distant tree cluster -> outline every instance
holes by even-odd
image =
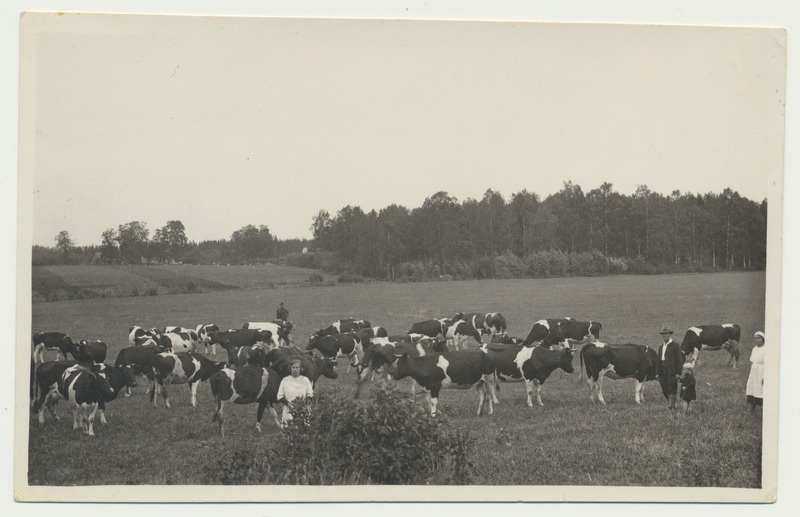
[[[76,247],[69,232],[64,230],[55,236],[55,248],[33,246],[33,265],[83,264],[94,263],[118,264],[175,263],[214,264],[247,264],[269,262],[277,256],[300,252],[309,243],[305,240],[295,239],[280,241],[272,236],[267,226],[247,225],[233,232],[229,240],[218,240],[196,243],[188,240],[184,224],[179,220],[174,220],[155,230],[152,240],[146,222],[134,221],[104,230],[101,235],[101,245]]]
[[[500,193],[488,189],[481,200],[469,199],[462,202],[442,190],[427,198],[420,207],[412,209],[397,205],[366,213],[357,206],[345,206],[334,217],[324,210],[315,214],[311,228],[317,248],[334,252],[340,270],[377,278],[396,278],[399,270],[411,263],[435,264],[440,272],[448,272],[448,266],[505,254],[521,257],[555,251],[575,257],[582,253],[599,253],[606,258],[630,259],[632,263],[648,265],[661,271],[734,270],[756,270],[765,268],[767,203],[750,201],[728,188],[720,194],[682,194],[679,190],[665,196],[640,185],[634,194],[627,196],[614,191],[610,182],[585,193],[580,186],[567,180],[560,191],[542,200],[539,195],[523,190],[506,201]]]

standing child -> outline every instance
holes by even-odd
[[[689,409],[691,401],[696,400],[696,388],[695,390],[696,381],[693,372],[693,366],[690,362],[683,365],[683,373],[679,380],[681,381],[680,395],[682,400],[682,404],[684,415]]]

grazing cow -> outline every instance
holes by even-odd
[[[465,341],[472,337],[477,342],[479,346],[482,344],[482,338],[480,332],[474,328],[468,323],[463,320],[446,320],[445,325],[446,329],[444,335],[445,339],[453,343],[455,350],[460,350],[463,346]]]
[[[645,381],[655,380],[658,360],[658,355],[655,350],[644,345],[630,344],[607,344],[599,342],[586,344],[581,350],[580,355],[581,368],[585,367],[590,394],[590,398],[593,402],[597,400],[602,404],[606,404],[602,392],[602,384],[604,376],[608,376],[613,379],[632,378],[636,379],[635,392],[635,400],[637,404],[643,403],[643,387]]]
[[[540,347],[547,348],[558,343],[571,348],[578,344],[583,344],[599,339],[602,326],[599,322],[589,321],[577,321],[572,318],[558,318],[554,319],[543,319],[535,322],[528,336],[523,342],[523,346],[529,346],[538,341]]]
[[[482,415],[488,387],[490,394],[494,385],[494,363],[488,355],[481,351],[457,351],[418,357],[413,357],[405,353],[394,362],[389,368],[389,372],[396,381],[406,377],[411,377],[425,389],[431,416],[436,416],[439,392],[444,387],[467,388],[475,386],[478,394],[479,403],[477,414]],[[493,414],[493,403],[491,395],[488,399],[488,415]]]
[[[505,317],[499,313],[471,313],[467,314],[459,313],[452,320],[464,320],[473,328],[481,333],[481,335],[488,335],[493,337],[496,334],[505,334],[507,329],[507,323]]]
[[[205,346],[205,352],[208,353],[210,348],[212,355],[216,355],[216,346],[217,342],[216,335],[220,330],[218,326],[214,324],[200,324],[196,329],[199,340],[199,342]]]
[[[100,401],[113,399],[114,392],[104,374],[93,372],[76,365],[66,369],[58,383],[57,389],[60,396],[67,400],[73,408],[73,429],[78,429],[80,419],[83,430],[90,436],[94,436],[93,423]]]
[[[217,341],[227,352],[229,365],[236,364],[239,349],[243,347],[250,347],[257,345],[267,348],[272,341],[273,333],[268,330],[244,329],[235,329],[233,330],[221,331],[217,333]]]
[[[191,393],[191,403],[193,407],[197,406],[196,396],[197,388],[200,382],[207,380],[215,373],[226,367],[224,362],[214,362],[197,353],[161,353],[155,357],[153,365],[155,388],[149,393],[152,404],[157,407],[157,391],[161,391],[166,407],[171,408],[166,387],[170,384],[188,383]]]
[[[107,344],[98,340],[93,341],[81,340],[77,346],[77,354],[73,354],[78,362],[104,363],[107,353]]]
[[[690,327],[687,331],[681,344],[681,348],[684,354],[687,358],[691,355],[691,361],[693,365],[697,363],[698,358],[701,348],[705,348],[711,350],[716,350],[725,349],[729,354],[728,365],[732,365],[734,369],[737,367],[740,354],[739,349],[739,343],[741,331],[739,325],[735,324],[723,324],[721,325],[701,325]]]
[[[380,372],[384,366],[391,365],[400,356],[404,354],[414,357],[422,357],[437,353],[443,353],[447,351],[445,341],[439,339],[422,336],[414,340],[408,339],[408,335],[394,337],[407,338],[375,343],[365,351],[362,361],[362,367],[359,377],[360,382],[366,381],[371,372]]]
[[[491,344],[498,344],[513,345],[522,344],[524,340],[520,338],[516,337],[509,336],[508,334],[494,334],[491,339]]]
[[[301,374],[308,378],[314,387],[321,375],[331,379],[335,379],[339,376],[336,370],[336,361],[326,357],[321,357],[309,353],[297,355],[288,355],[277,360],[270,368],[278,374],[280,378],[290,375],[291,364],[298,359],[301,365]]]
[[[152,381],[152,369],[155,358],[162,351],[154,344],[151,345],[133,346],[120,350],[114,362],[114,366],[123,366],[127,365],[131,367],[135,375],[147,375]],[[127,386],[125,396],[130,396],[131,390]],[[152,388],[152,382],[149,387]]]
[[[543,406],[541,395],[542,385],[555,369],[560,368],[567,373],[571,373],[575,370],[572,365],[573,357],[572,350],[568,348],[557,350],[544,349],[540,347],[526,347],[519,344],[487,344],[482,347],[492,360],[495,365],[495,376],[503,382],[513,382],[525,379],[528,408],[533,406],[532,397],[535,389],[538,406]],[[493,392],[493,399],[495,403],[499,402]]]
[[[272,348],[277,347],[282,345],[287,346],[290,344],[290,333],[293,328],[292,322],[285,322],[280,321],[276,322],[246,322],[242,329],[249,329],[267,331],[271,332],[271,340],[268,347]]]
[[[38,364],[33,374],[34,380],[34,390],[32,395],[33,403],[32,413],[38,416],[38,420],[40,424],[44,424],[44,419],[43,408],[52,391],[57,389],[58,382],[62,377],[67,368],[76,365],[75,361],[49,361]],[[47,406],[52,416],[59,420],[61,419],[54,412],[54,404],[47,403]]]
[[[306,348],[307,352],[316,349],[324,356],[335,360],[338,355],[347,356],[351,367],[357,367],[364,354],[364,348],[361,340],[356,333],[349,333],[337,334],[312,338]]]
[[[101,424],[107,424],[105,413],[105,404],[114,400],[120,391],[124,388],[129,392],[131,387],[135,387],[137,384],[132,366],[118,366],[112,367],[100,362],[100,364],[96,364],[91,367],[92,371],[104,374],[109,384],[112,389],[112,393],[108,397],[98,401],[98,410],[100,414],[100,420]]]
[[[256,431],[261,431],[261,421],[265,408],[268,406],[278,428],[282,428],[273,404],[277,404],[277,393],[280,385],[281,377],[272,370],[252,365],[245,365],[235,369],[225,368],[213,374],[209,381],[212,393],[217,404],[212,421],[218,422],[220,434],[224,437],[224,417],[223,412],[225,401],[237,404],[250,404],[258,401]]]
[[[359,338],[361,342],[364,349],[365,349],[371,344],[373,339],[380,338],[388,338],[388,331],[383,327],[369,327],[356,331],[355,333]]]
[[[145,329],[139,326],[132,326],[129,330],[128,340],[131,346],[141,346],[147,344],[152,340],[154,341],[158,336],[159,332],[155,328]]]
[[[197,334],[193,329],[189,332],[176,331],[165,332],[157,337],[156,341],[159,347],[165,352],[177,353],[196,352],[199,347],[199,339]]]
[[[32,355],[35,362],[39,363],[44,362],[44,350],[59,352],[63,355],[64,360],[67,360],[67,353],[70,353],[75,359],[76,348],[73,342],[69,336],[60,332],[39,332],[32,335]]]
[[[446,318],[438,319],[427,320],[420,322],[413,323],[408,332],[409,335],[414,334],[420,334],[434,338],[440,338],[444,339],[447,331],[446,321],[447,323],[448,321]]]
[[[298,357],[302,355],[309,355],[313,352],[304,352],[297,347],[293,345],[292,346],[280,347],[271,349],[265,352],[262,367],[270,368],[279,360],[285,357]]]

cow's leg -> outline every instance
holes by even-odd
[[[105,415],[105,402],[103,401],[99,401],[97,409],[100,415],[100,420],[101,424],[107,424],[107,421]]]
[[[76,404],[73,404],[73,430],[79,429],[78,428],[79,423],[78,422],[80,417],[79,413],[80,409],[80,406]]]
[[[527,404],[528,408],[533,406],[532,400],[533,390],[533,383],[531,380],[525,379],[526,390],[527,398]]]
[[[635,402],[640,405],[643,401],[643,390],[644,382],[637,379],[636,381],[635,390]]]
[[[601,404],[606,405],[603,395],[602,391],[602,387],[605,376],[605,374],[609,369],[605,369],[601,371],[596,383],[597,389],[597,396],[598,400]]]
[[[258,433],[262,432],[261,424],[260,423],[263,416],[264,411],[266,407],[267,403],[266,401],[259,402],[257,412],[256,430]]]
[[[536,378],[532,381],[536,388],[536,392],[537,402],[539,406],[543,406],[544,405],[542,401],[541,396],[542,385]]]
[[[425,395],[427,400],[429,411],[431,418],[436,416],[438,397],[433,397],[431,391],[426,390]]]
[[[590,392],[590,401],[595,404],[595,393],[596,389],[595,385],[596,383],[593,374],[592,375],[588,375],[587,381],[586,382]]]
[[[191,403],[193,407],[197,407],[196,395],[199,383],[199,382],[200,381],[197,380],[190,382],[191,398]]]
[[[94,436],[93,427],[94,418],[96,413],[98,409],[98,403],[92,403],[87,410],[86,418],[88,433],[89,436]]]
[[[487,391],[485,382],[481,379],[475,386],[476,391],[478,395],[478,400],[479,404],[478,405],[477,416],[481,416],[483,412],[483,407],[486,400]]]
[[[217,420],[219,428],[220,434],[224,439],[224,421],[223,408],[224,402],[220,398],[216,398],[217,403],[217,407],[213,415],[212,422]]]
[[[496,372],[490,375],[492,375],[490,386],[490,392],[493,404],[500,404],[499,400],[496,395],[497,389],[497,377]]]
[[[270,402],[268,405],[270,412],[270,413],[279,429],[282,427],[281,424],[280,420],[274,407]]]
[[[164,383],[162,378],[159,381],[159,389],[164,399],[165,405],[167,409],[171,408],[168,396],[167,385],[169,382]],[[172,379],[167,379],[170,380]]]

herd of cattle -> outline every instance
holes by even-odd
[[[240,329],[222,330],[210,323],[196,328],[173,327],[146,329],[135,325],[129,331],[129,347],[120,350],[112,367],[106,364],[107,345],[101,341],[74,341],[61,332],[41,332],[33,335],[30,392],[33,412],[43,424],[45,407],[57,418],[54,407],[59,399],[67,400],[73,411],[73,426],[93,435],[93,420],[99,410],[101,423],[106,423],[105,406],[123,392],[129,396],[139,377],[145,375],[150,383],[146,392],[154,406],[160,394],[169,408],[168,385],[186,382],[191,390],[191,405],[196,406],[197,386],[207,380],[217,406],[213,418],[224,436],[224,404],[257,404],[256,427],[258,431],[266,408],[279,427],[280,422],[274,408],[281,379],[289,374],[292,362],[301,361],[301,372],[315,384],[321,375],[335,380],[337,357],[345,356],[356,373],[356,398],[362,385],[377,374],[388,375],[397,380],[409,377],[424,388],[431,417],[436,415],[440,389],[450,387],[475,387],[478,394],[478,416],[487,404],[490,415],[497,400],[496,382],[525,381],[528,407],[535,391],[537,404],[542,405],[541,386],[557,368],[573,373],[573,355],[579,345],[580,373],[586,372],[591,400],[605,404],[601,388],[604,377],[636,379],[635,402],[641,403],[644,382],[656,379],[658,358],[655,349],[639,344],[607,344],[600,341],[601,323],[593,321],[580,321],[570,318],[545,319],[535,322],[525,340],[508,336],[506,320],[500,313],[478,314],[457,313],[453,318],[433,319],[413,324],[406,334],[390,335],[384,327],[373,326],[368,320],[342,319],[312,334],[304,351],[295,345],[292,335],[293,325],[288,321],[248,322]],[[701,348],[727,351],[734,369],[739,357],[740,326],[734,324],[692,326],[687,330],[680,348],[695,363]],[[227,352],[224,360],[213,361],[205,355],[217,356],[217,344]],[[45,350],[57,352],[64,360],[44,361]]]

